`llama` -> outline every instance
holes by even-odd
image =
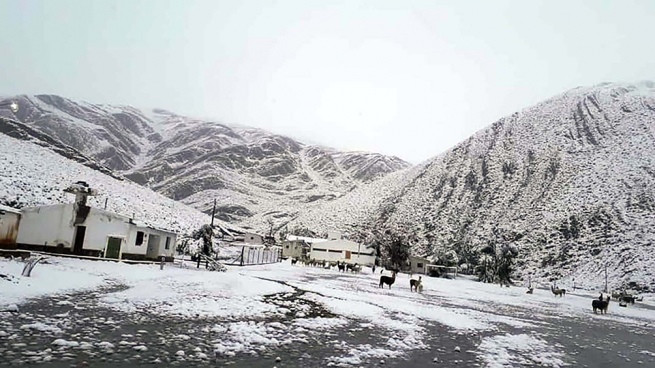
[[[603,298],[602,292],[597,300],[596,299],[592,300],[592,307],[595,314],[597,314],[597,310],[600,310],[601,314],[606,314],[607,310],[610,300],[610,295],[609,297],[608,295],[606,299]]]
[[[297,259],[293,258],[291,260],[291,265],[295,265],[297,263]]]
[[[380,278],[379,286],[380,288],[384,288],[384,284],[390,285],[389,286],[390,289],[391,287],[391,285],[395,282],[396,276],[396,272],[392,272],[392,276],[391,277],[383,275]]]
[[[561,296],[559,297],[565,296],[566,292],[566,289],[562,289],[556,288],[552,285],[551,286],[551,290],[555,297],[556,296]]]
[[[636,297],[635,296],[627,295],[623,295],[620,300],[626,303],[634,304],[636,299]]]
[[[346,270],[351,272],[354,273],[358,273],[361,271],[361,267],[357,264],[359,263],[354,263],[356,264],[347,264],[346,266]]]
[[[529,287],[527,291],[526,290],[526,294],[533,294],[534,289],[533,287]]]
[[[346,269],[345,262],[342,263],[338,263],[337,265],[338,269],[338,271],[343,272],[345,272],[345,267]]]
[[[415,289],[418,293],[419,287],[420,285],[421,287],[422,279],[422,275],[421,277],[420,275],[418,280],[410,279],[410,291],[414,291]]]
[[[619,293],[612,293],[612,297],[623,303],[629,303],[634,304],[634,303],[637,298],[634,296],[625,291],[623,291]]]

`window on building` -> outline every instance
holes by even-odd
[[[165,248],[166,250],[170,249],[170,239],[171,241],[170,237],[166,237]]]
[[[285,249],[289,249],[289,245],[284,246],[287,248]]]
[[[144,232],[140,231],[138,231],[136,237],[135,245],[138,246],[142,245],[143,244],[144,236]]]
[[[251,235],[250,240],[254,240],[254,236],[253,238]]]
[[[417,263],[416,266],[418,268],[423,268],[423,263]]]

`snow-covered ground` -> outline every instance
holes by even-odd
[[[99,293],[96,306],[122,313],[141,314],[180,319],[207,319],[204,332],[219,334],[222,338],[213,342],[213,355],[228,357],[298,344],[306,344],[313,338],[339,330],[370,331],[376,335],[375,343],[357,343],[333,340],[334,355],[324,357],[324,365],[357,366],[386,359],[405,359],[416,353],[434,350],[430,343],[435,326],[452,336],[463,335],[479,338],[473,351],[478,361],[485,366],[497,367],[528,364],[557,367],[568,364],[567,350],[544,337],[544,331],[552,330],[552,320],[572,318],[588,323],[612,323],[652,329],[655,322],[655,311],[641,305],[620,308],[612,302],[607,315],[593,315],[590,302],[597,294],[570,294],[556,299],[549,290],[536,289],[534,295],[526,295],[523,288],[504,288],[463,279],[452,280],[423,277],[423,293],[409,292],[409,275],[398,275],[392,288],[378,289],[379,271],[374,274],[367,268],[359,274],[344,274],[337,271],[291,265],[287,262],[261,266],[229,267],[228,272],[220,273],[170,265],[161,270],[158,265],[130,264],[51,257],[43,264],[38,264],[29,278],[19,276],[24,263],[11,260],[0,260],[0,273],[8,277],[0,279],[0,310],[40,297],[54,298],[75,291]],[[73,312],[53,321],[46,317],[24,325],[25,329],[52,336],[53,343],[63,349],[85,343],[66,335],[66,318],[74,318]],[[0,325],[0,341],[10,334]],[[148,351],[148,346],[135,344],[134,349]],[[105,292],[98,292],[111,285],[121,287]],[[117,345],[119,341],[102,342]],[[75,305],[75,301],[60,302]]]

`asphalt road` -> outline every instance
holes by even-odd
[[[325,367],[329,362],[328,358],[347,354],[350,346],[382,346],[389,337],[385,331],[377,330],[363,321],[350,321],[348,326],[310,336],[304,341],[232,356],[214,356],[212,342],[221,338],[220,333],[211,331],[206,327],[234,322],[217,319],[179,319],[156,316],[145,312],[123,313],[108,309],[97,304],[98,298],[105,294],[125,289],[123,285],[114,285],[96,292],[78,293],[35,300],[20,306],[20,313],[3,313],[0,316],[0,363],[3,367],[37,363],[51,367],[109,367],[151,365],[157,363],[168,366],[293,367]],[[418,367],[484,366],[484,361],[475,353],[484,336],[503,334],[537,333],[540,337],[566,354],[563,362],[574,367],[655,367],[655,356],[647,352],[655,352],[655,329],[647,323],[640,325],[627,325],[616,322],[596,319],[591,315],[574,317],[550,316],[532,316],[539,326],[526,329],[504,326],[501,331],[478,333],[459,333],[439,324],[428,324],[424,326],[429,332],[425,349],[413,350],[404,358],[379,360],[373,357],[355,366]],[[269,295],[265,298],[268,303],[288,306],[288,301],[310,307],[311,313],[308,317],[333,317],[334,315],[320,305],[303,298],[306,291],[297,289],[292,292]],[[515,316],[531,315],[529,310],[508,307],[492,312],[500,315]],[[32,327],[35,322],[43,322],[50,326],[60,326],[63,332],[38,330]],[[265,321],[290,325],[295,313],[293,306],[287,316]],[[62,348],[52,343],[59,338],[78,341],[78,346]],[[178,350],[185,351],[185,356],[175,355]],[[252,322],[261,322],[253,317]]]

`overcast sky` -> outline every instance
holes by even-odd
[[[414,163],[433,157],[503,116],[574,87],[616,81],[655,80],[655,1],[400,1],[307,0],[289,1],[172,1],[0,0],[0,94],[51,93],[92,102],[164,108],[178,113],[211,118],[230,124],[248,125],[345,150],[363,150],[395,155]]]

